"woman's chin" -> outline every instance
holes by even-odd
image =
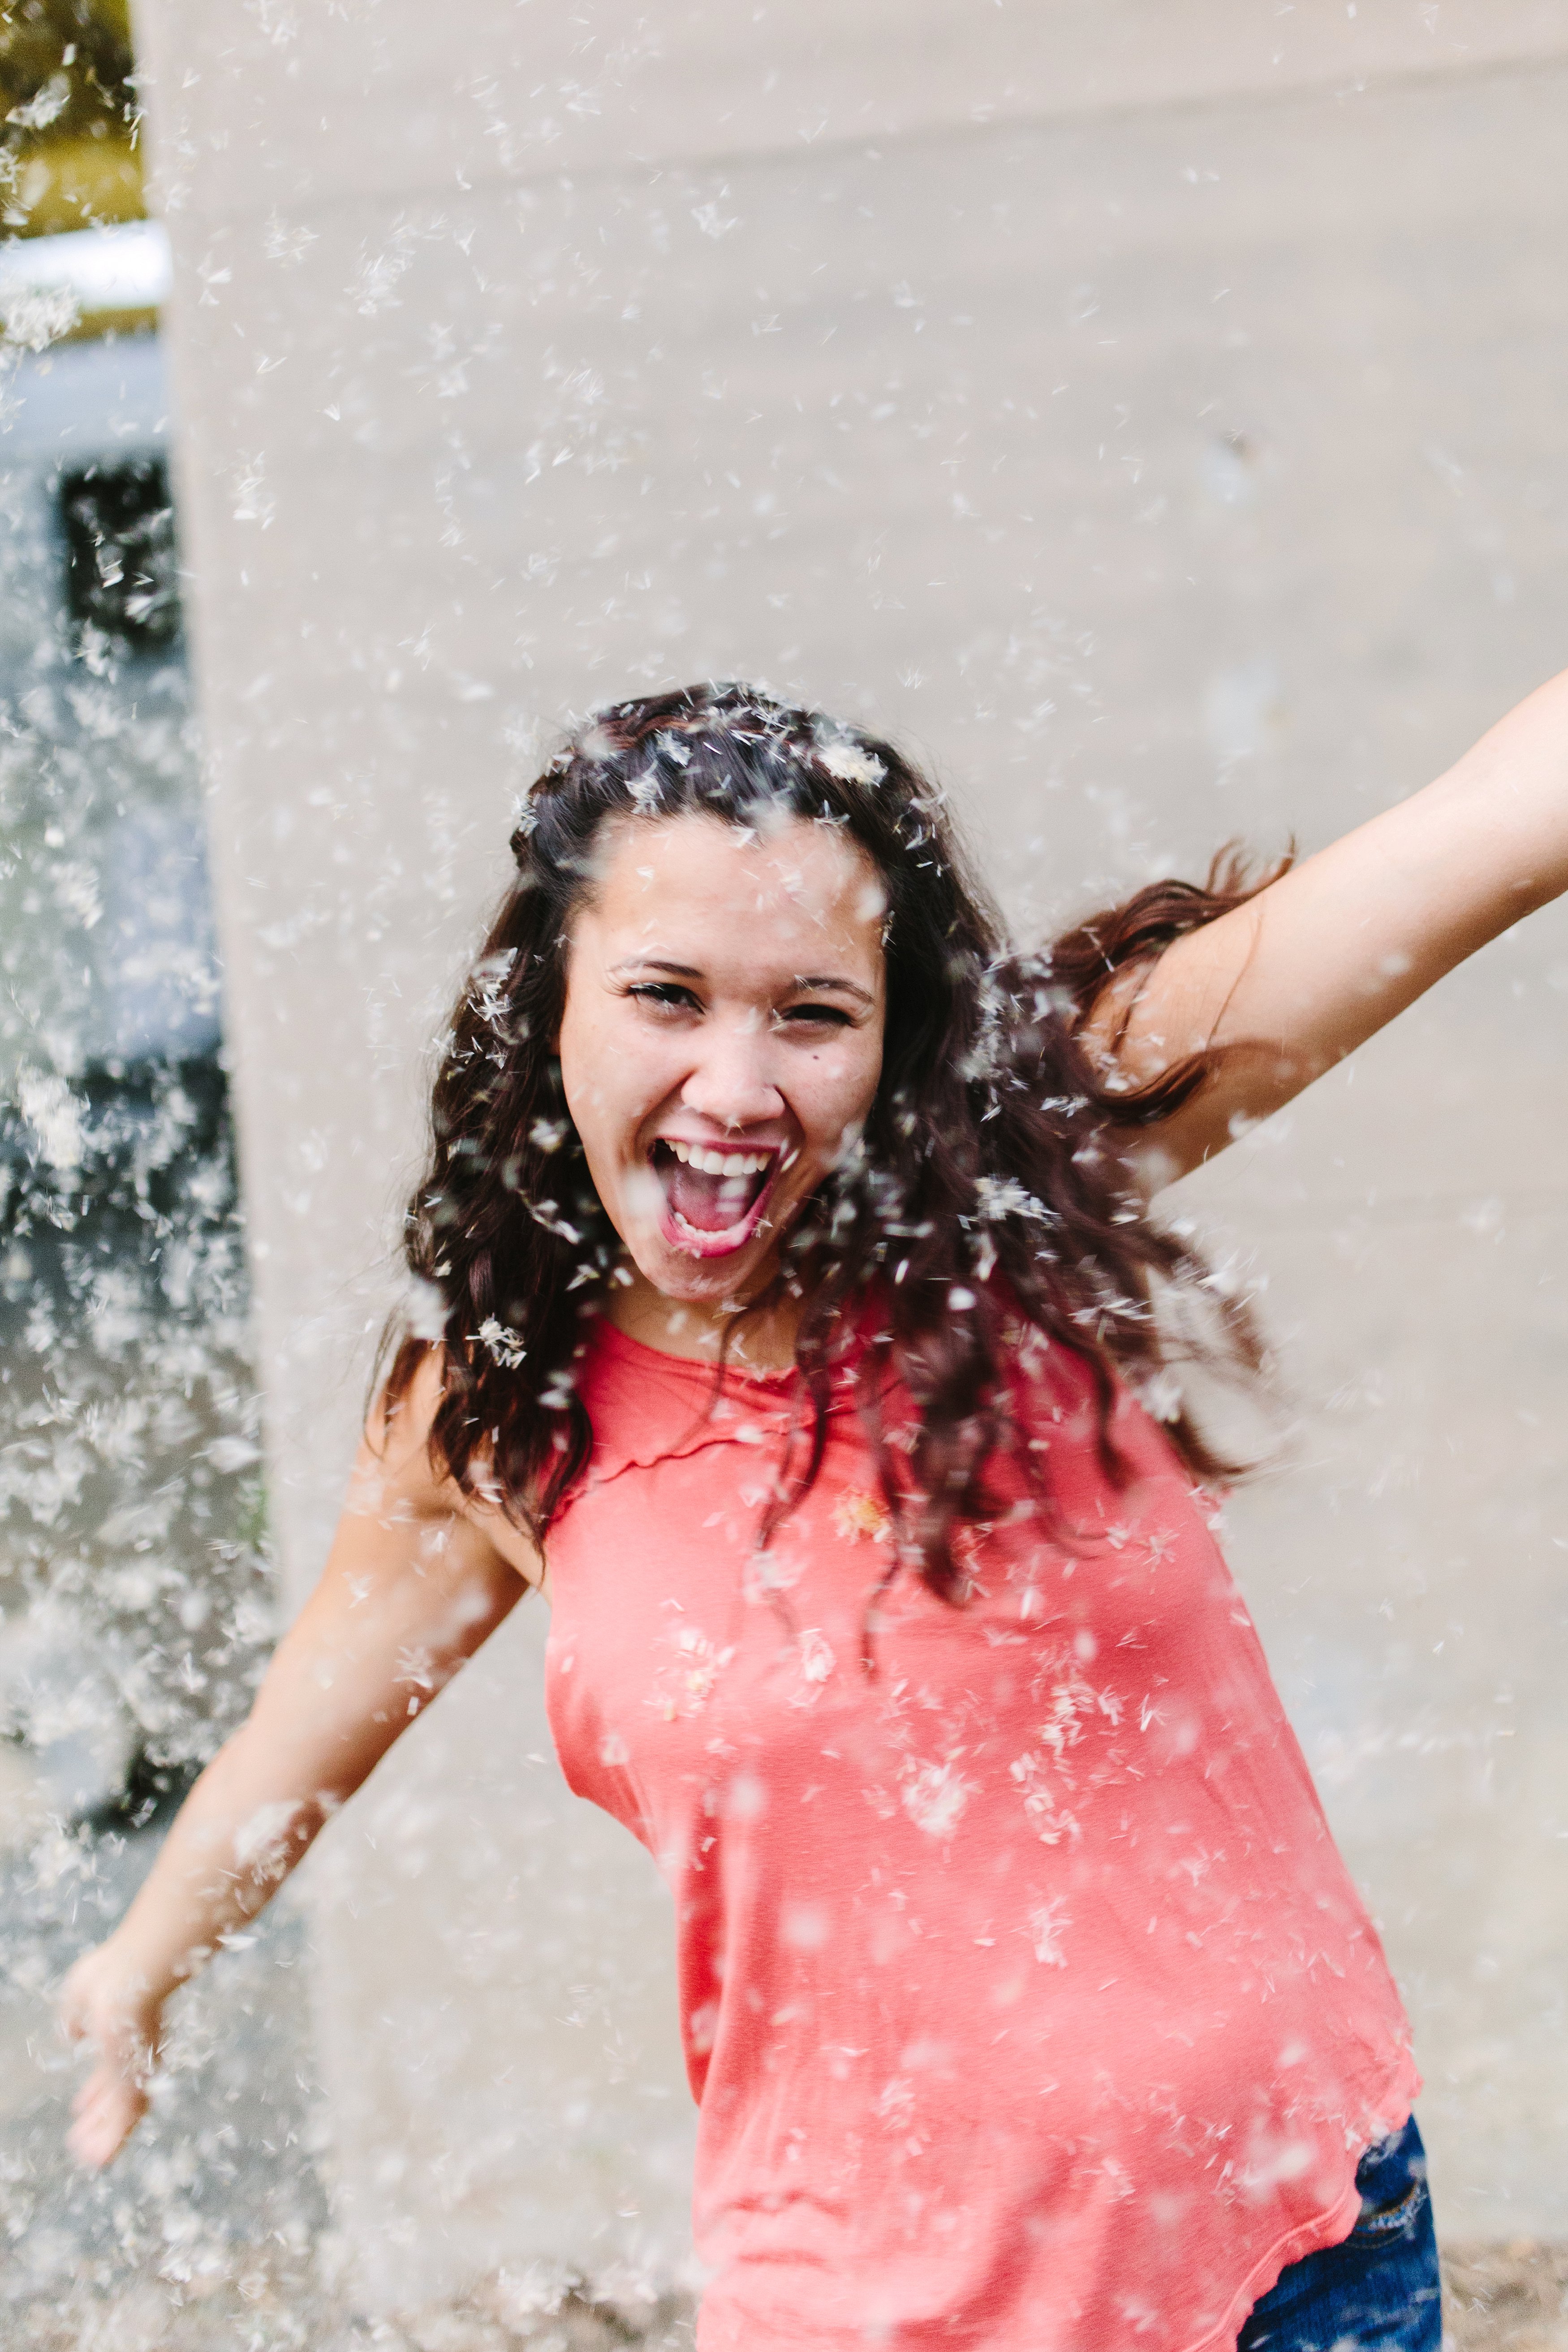
[[[666,1217],[656,1234],[637,1234],[628,1251],[641,1276],[663,1297],[674,1302],[697,1306],[728,1305],[753,1294],[766,1277],[773,1240],[771,1229],[753,1229],[733,1239],[724,1234],[686,1234]]]

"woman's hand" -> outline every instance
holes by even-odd
[[[112,1937],[78,1960],[67,1977],[58,1998],[58,2014],[64,2032],[72,2042],[88,2043],[96,2053],[97,2064],[72,2101],[73,2122],[67,2141],[71,2153],[82,2165],[100,2169],[110,2162],[147,2108],[150,2084],[161,2053],[163,2001],[134,1958]]]

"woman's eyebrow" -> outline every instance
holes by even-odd
[[[612,968],[612,974],[616,975],[633,970],[662,971],[683,979],[700,979],[703,975],[700,969],[668,960],[638,955],[626,959]]]
[[[851,995],[868,1006],[876,1003],[873,995],[858,984],[842,976],[827,975],[795,975],[793,984],[797,990],[842,992]]]

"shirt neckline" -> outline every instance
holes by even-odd
[[[620,1352],[629,1362],[654,1363],[668,1373],[698,1381],[706,1390],[733,1381],[761,1389],[782,1392],[793,1388],[798,1378],[796,1367],[763,1370],[746,1366],[728,1358],[721,1366],[716,1361],[675,1355],[624,1331],[603,1313],[596,1318],[590,1345]]]

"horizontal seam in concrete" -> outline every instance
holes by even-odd
[[[690,177],[816,158],[847,160],[986,142],[1022,132],[1221,114],[1238,108],[1280,112],[1298,103],[1415,94],[1458,84],[1496,84],[1547,73],[1568,75],[1568,49],[1564,48],[1472,65],[1458,64],[1396,69],[1347,83],[1337,79],[1304,80],[1284,89],[1246,85],[1228,92],[1207,92],[1012,114],[984,123],[935,123],[903,131],[839,138],[792,147],[779,144],[659,158],[624,154],[613,163],[486,173],[456,189],[437,182],[395,191],[400,205],[562,185],[590,188],[684,172]],[[208,230],[278,210],[276,195],[269,193],[265,206],[190,214]],[[369,184],[322,200],[321,210],[339,210],[384,194]]]
[[[1500,1189],[1488,1195],[1472,1189],[1447,1196],[1401,1196],[1375,1203],[1320,1198],[1285,1204],[1258,1201],[1228,1202],[1209,1207],[1204,1221],[1217,1230],[1246,1226],[1250,1234],[1278,1236],[1361,1223],[1386,1228],[1460,1224],[1480,1200],[1497,1200],[1500,1213],[1499,1224],[1478,1237],[1490,1242],[1513,1223],[1527,1219],[1568,1217],[1568,1204],[1558,1192],[1540,1187],[1521,1193]]]

